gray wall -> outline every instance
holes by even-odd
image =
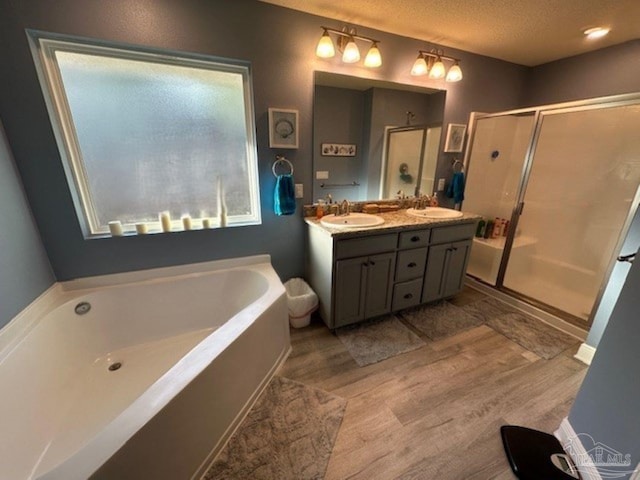
[[[631,455],[631,467],[622,470],[632,470],[640,460],[640,444],[638,437],[640,430],[640,416],[638,412],[640,393],[640,383],[638,379],[638,365],[640,365],[640,349],[637,342],[640,337],[640,323],[637,318],[640,307],[640,261],[636,261],[631,267],[617,304],[614,309],[597,351],[569,415],[569,420],[575,432],[589,434],[595,442],[600,442],[622,453]],[[587,451],[592,447],[588,444],[584,444]],[[627,475],[615,478],[629,478]],[[584,441],[586,437],[580,437]]]
[[[33,300],[54,283],[53,275],[24,194],[1,123],[0,124],[0,226],[0,297],[0,329]]]
[[[366,191],[367,186],[361,175],[363,167],[363,137],[365,105],[365,92],[357,90],[323,86],[316,86],[314,93],[313,124],[313,188],[314,196],[313,201],[331,194],[336,201],[346,198],[353,200],[365,200],[365,195],[361,192]],[[352,157],[341,157],[323,156],[320,147],[324,143],[356,144],[356,155]],[[346,184],[357,180],[361,185],[349,187],[321,188],[320,184]],[[329,171],[329,180],[316,179],[314,174],[318,171]]]
[[[497,111],[521,105],[528,68],[452,49],[445,49],[446,54],[461,58],[466,79],[456,84],[447,84],[443,81],[411,77],[409,72],[419,48],[424,48],[424,42],[365,29],[360,33],[380,38],[384,64],[379,70],[342,64],[338,58],[326,60],[316,58],[314,52],[323,24],[341,27],[338,22],[250,0],[185,0],[178,2],[166,0],[59,0],[53,6],[49,0],[3,0],[0,19],[0,57],[6,67],[0,79],[0,114],[4,120],[8,138],[46,249],[58,280],[114,272],[261,253],[271,254],[275,268],[283,279],[303,273],[304,227],[299,214],[289,217],[276,217],[273,212],[272,195],[275,180],[270,169],[277,151],[268,148],[267,107],[297,108],[300,112],[300,149],[282,152],[295,164],[295,180],[305,186],[305,202],[311,202],[311,186],[313,70],[321,70],[448,90],[444,122],[466,123],[470,110]],[[259,226],[113,239],[84,240],[77,221],[25,34],[24,28],[29,28],[120,42],[241,59],[251,61],[254,88],[263,224]],[[450,165],[443,165],[443,171],[450,172]]]
[[[549,104],[618,94],[640,92],[640,40],[634,40],[629,42],[588,53],[548,63],[531,69],[525,102],[530,106]]]

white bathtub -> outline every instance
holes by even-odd
[[[285,291],[267,256],[253,257],[90,278],[56,285],[47,295],[45,313],[29,308],[0,332],[0,479],[91,479],[179,479],[198,478],[225,443],[290,350]],[[79,316],[73,309],[82,301],[91,304],[90,312]],[[120,361],[120,369],[111,372],[108,366]]]

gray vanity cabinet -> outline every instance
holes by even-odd
[[[333,237],[315,226],[308,229],[307,280],[318,295],[320,302],[320,315],[328,326],[333,329],[402,309],[452,296],[462,289],[470,249],[475,229],[475,223],[459,224],[419,228],[388,233],[375,233],[368,231],[361,236],[351,236],[347,238]]]
[[[471,240],[466,240],[449,244],[437,245],[429,247],[424,280],[424,286],[422,294],[422,303],[426,303],[454,295],[462,289],[469,256],[469,252],[472,244]]]
[[[434,228],[431,235],[430,244],[428,252],[422,296],[422,304],[454,295],[462,289],[474,233],[475,224],[460,224],[446,227]]]
[[[376,255],[359,257],[337,261],[335,267],[335,301],[334,326],[335,328],[387,313],[391,311],[393,273],[395,263],[395,252]]]

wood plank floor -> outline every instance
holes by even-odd
[[[292,354],[280,371],[280,375],[337,394],[348,400],[347,408],[329,464],[325,479],[514,479],[501,445],[499,429],[502,424],[516,424],[552,433],[568,413],[586,371],[586,366],[572,358],[577,348],[572,348],[550,360],[542,359],[484,325],[436,342],[421,335],[427,346],[365,367],[358,367],[338,338],[327,329],[318,318],[307,328],[292,331]],[[458,305],[477,299],[471,290],[456,299]]]

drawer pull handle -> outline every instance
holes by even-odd
[[[404,299],[409,299],[413,298],[413,294],[411,293],[406,294],[404,295]]]
[[[412,262],[407,265],[409,268],[413,268],[417,266],[418,265],[414,262]]]
[[[410,238],[411,242],[416,242],[420,241],[420,236],[414,236]]]

